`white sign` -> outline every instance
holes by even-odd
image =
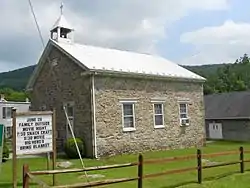
[[[41,115],[33,115],[17,116],[16,119],[16,154],[18,155],[29,154],[36,154],[41,153],[52,152],[53,150],[53,141],[52,118],[52,114],[44,115],[45,114]]]

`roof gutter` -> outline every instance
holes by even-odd
[[[205,120],[250,120],[250,117],[221,117],[219,118],[205,118]]]
[[[115,71],[106,70],[94,69],[90,69],[89,72],[95,72],[96,75],[110,76],[119,77],[124,77],[137,78],[141,78],[145,79],[145,78],[149,79],[164,80],[174,81],[191,82],[197,82],[202,83],[206,82],[206,80],[205,78],[201,79],[197,78],[190,78],[174,76],[170,76],[154,75],[142,73],[125,72]]]

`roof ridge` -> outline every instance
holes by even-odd
[[[79,43],[69,43],[59,42],[52,40],[50,41],[70,56],[75,58],[76,61],[91,70],[97,70],[102,72],[117,73],[119,72],[124,73],[142,74],[147,75],[156,76],[185,79],[198,80],[204,82],[206,79],[199,75],[161,56],[157,55],[152,55],[112,48],[108,48],[92,45],[83,44]]]
[[[68,43],[66,44],[73,45],[78,45],[88,47],[96,48],[106,50],[117,51],[123,53],[132,53],[138,55],[142,55],[146,56],[155,57],[161,58],[165,60],[166,60],[166,59],[159,55],[155,54],[154,55],[149,53],[141,52],[134,51],[126,49],[124,50],[118,48],[114,48],[108,47],[100,46],[89,44],[84,44],[75,42],[73,43]],[[58,42],[59,44],[61,43],[59,42]]]
[[[135,55],[140,55],[145,57],[146,56],[150,58],[158,58],[160,60],[167,61],[172,64],[176,65],[182,69],[186,69],[185,70],[190,72],[191,73],[195,73],[185,68],[181,65],[179,65],[179,64],[169,60],[159,55],[155,54],[150,54],[139,52],[127,50],[123,50],[115,48],[105,47],[95,45],[83,44],[75,42],[76,43],[66,43],[69,45],[77,45],[86,47],[90,47],[103,50],[107,50],[114,51],[122,53],[129,53]],[[201,77],[200,75],[196,74],[197,75]],[[59,43],[60,45],[60,42],[56,42]]]

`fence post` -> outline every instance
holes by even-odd
[[[138,188],[142,188],[143,173],[143,157],[141,153],[138,158]]]
[[[241,160],[240,165],[240,172],[243,173],[244,173],[244,150],[242,146],[239,148],[240,152],[240,162]]]
[[[197,149],[197,169],[198,183],[201,184],[202,182],[202,163],[201,150],[199,149]]]
[[[23,167],[23,188],[29,188],[29,177],[27,173],[29,172],[29,166],[26,164],[24,164]]]

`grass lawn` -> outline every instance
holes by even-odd
[[[143,188],[169,188],[173,187],[198,188],[208,188],[212,187],[221,188],[227,187],[228,188],[245,188],[250,187],[250,163],[245,163],[246,172],[243,174],[238,173],[240,169],[239,164],[235,165],[206,169],[203,170],[203,180],[202,185],[197,184],[197,171],[185,172],[180,174],[166,175],[155,178],[152,178],[143,180]],[[160,164],[148,164],[143,166],[144,174],[155,173],[178,168],[192,167],[196,165],[196,160],[190,160],[188,161],[182,161]],[[203,153],[209,153],[220,152],[230,150],[238,150],[239,146],[243,146],[245,150],[250,150],[250,143],[230,142],[221,141],[208,144],[202,150]],[[102,179],[122,178],[129,177],[137,177],[137,167],[129,167],[125,168],[90,172],[87,174],[100,174],[106,177]],[[137,161],[137,155],[123,155],[100,160],[84,159],[85,167],[131,162]],[[21,188],[22,184],[22,166],[24,163],[28,163],[31,170],[46,170],[46,158],[31,158],[29,159],[18,159],[18,183]],[[196,148],[191,149],[173,150],[165,151],[149,152],[143,153],[144,160],[177,156],[187,155],[196,153]],[[12,188],[12,165],[11,161],[8,161],[3,164],[0,176],[0,188]],[[56,175],[58,185],[72,184],[78,182],[85,182],[86,180],[83,173],[74,173],[68,174]],[[209,159],[211,161],[217,162],[239,160],[239,155],[230,155],[228,156],[222,156]],[[137,181],[103,186],[101,187],[118,188],[137,187]],[[52,181],[52,177],[48,176],[36,176],[40,179],[51,185]],[[81,167],[81,164],[79,160],[69,160],[74,164],[72,168]],[[245,154],[245,159],[250,159],[250,154]],[[90,179],[88,181],[95,181],[100,179]],[[29,187],[38,187],[36,184]],[[58,159],[58,161],[62,161],[64,159]]]

